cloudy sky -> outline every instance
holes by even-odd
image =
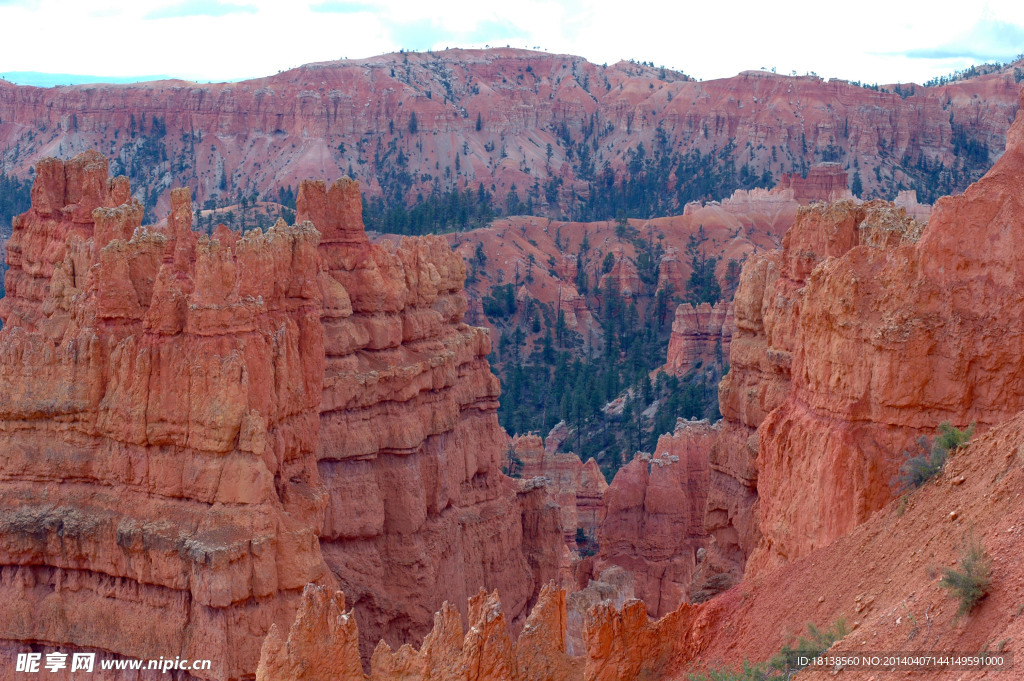
[[[580,55],[599,64],[631,59],[672,67],[703,79],[726,77],[747,69],[771,68],[872,82],[920,82],[979,62],[1008,61],[1024,51],[1024,1],[992,0],[976,6],[965,2],[887,0],[770,2],[761,0],[647,2],[639,3],[605,0],[390,0],[382,2],[339,0],[0,0],[0,73],[27,71],[115,76],[165,75],[203,81],[232,80],[271,74],[305,63],[343,58],[359,58],[392,51],[507,45]]]

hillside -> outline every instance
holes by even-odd
[[[366,59],[312,64],[264,78],[228,84],[165,81],[120,85],[80,85],[45,89],[0,83],[0,169],[24,177],[42,156],[68,157],[90,148],[112,157],[112,172],[127,174],[150,217],[165,213],[170,186],[190,185],[198,205],[236,203],[243,196],[273,199],[303,178],[349,175],[360,181],[368,198],[368,228],[409,233],[482,225],[493,215],[526,213],[581,220],[675,214],[691,199],[721,199],[739,188],[772,187],[784,172],[805,172],[816,162],[840,162],[865,196],[893,197],[899,189],[915,188],[926,204],[977,179],[999,155],[1018,104],[1013,66],[938,86],[862,86],[844,81],[749,71],[727,79],[698,82],[680,73],[629,62],[598,66],[577,57],[508,49],[389,54]],[[405,211],[422,196],[424,205],[417,211]]]

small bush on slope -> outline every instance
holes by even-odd
[[[918,441],[918,455],[911,452],[904,452],[906,459],[896,479],[898,490],[903,492],[921,487],[926,482],[938,474],[943,468],[950,452],[965,446],[973,434],[974,424],[964,430],[957,429],[948,422],[943,422],[938,429],[938,434],[933,443],[929,444],[928,439],[922,436]]]
[[[806,659],[815,657],[826,651],[837,641],[843,638],[849,631],[845,621],[841,619],[825,630],[808,623],[808,637],[800,636],[794,646],[785,646],[770,661],[754,665],[745,660],[742,669],[738,670],[713,669],[702,675],[690,675],[690,681],[770,681],[788,679],[806,665],[800,663],[801,658]]]
[[[969,613],[988,593],[991,583],[991,561],[978,540],[972,535],[965,538],[965,549],[960,561],[960,569],[946,568],[940,584],[959,600],[959,606],[956,616],[959,617]]]

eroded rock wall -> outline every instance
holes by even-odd
[[[495,415],[499,387],[486,362],[488,334],[462,323],[464,265],[440,237],[370,245],[362,225],[358,184],[307,182],[299,189],[298,224],[240,236],[222,227],[211,238],[192,232],[189,190],[174,190],[166,227],[147,227],[123,177],[109,181],[107,160],[92,151],[67,162],[40,161],[31,210],[16,219],[9,249],[8,295],[0,304],[5,326],[0,335],[0,643],[9,652],[31,645],[139,658],[177,657],[215,661],[208,678],[234,679],[253,675],[261,641],[273,623],[290,624],[306,583],[348,588],[363,627],[362,652],[367,661],[378,640],[419,642],[444,599],[462,603],[481,586],[500,589],[513,629],[521,626],[541,584],[557,575],[561,529],[546,490],[510,480],[499,469],[508,443]]]
[[[718,302],[713,306],[708,303],[702,303],[696,307],[688,303],[677,306],[668,348],[665,369],[679,376],[684,376],[699,366],[715,363],[723,363],[729,359],[731,339],[735,330],[735,322],[731,302]]]
[[[27,642],[69,650],[91,649],[134,658],[182,657],[214,660],[210,678],[236,678],[254,669],[263,636],[273,623],[290,621],[305,583],[335,584],[316,541],[327,500],[314,464],[324,367],[317,231],[308,223],[222,240],[199,237],[192,231],[189,190],[175,190],[166,230],[140,228],[143,207],[129,199],[126,179],[108,180],[106,158],[89,152],[65,163],[51,159],[39,163],[30,211],[16,219],[9,249],[8,295],[0,305],[5,322],[0,343],[0,639],[8,652]]]
[[[299,189],[296,219],[313,221],[323,233],[320,250],[328,276],[324,284],[325,369],[317,465],[329,498],[321,541],[325,559],[347,593],[359,619],[365,657],[382,637],[394,646],[421,639],[429,630],[433,614],[445,600],[462,605],[479,587],[498,588],[511,621],[522,623],[542,580],[553,577],[561,554],[549,559],[540,549],[561,542],[555,507],[546,503],[543,489],[525,490],[501,473],[509,439],[498,424],[496,413],[500,388],[486,361],[491,342],[486,331],[463,324],[465,265],[441,237],[406,238],[397,244],[370,245],[363,228],[358,184],[344,180],[328,188],[323,182],[303,182]],[[538,550],[524,552],[524,542]]]
[[[924,232],[899,211],[883,206],[868,215],[856,231],[832,240],[849,242],[850,248],[815,267],[790,244],[789,271],[805,272],[806,283],[792,333],[792,389],[783,404],[762,423],[758,460],[763,538],[750,567],[756,571],[806,554],[859,525],[893,496],[891,481],[903,459],[901,453],[916,436],[930,434],[945,420],[963,428],[974,421],[981,429],[1007,419],[1024,407],[1024,332],[1019,321],[1024,310],[1024,272],[1018,255],[1024,244],[1024,200],[1019,191],[1019,179],[1024,173],[1024,120],[1018,118],[1008,134],[1006,152],[990,172],[961,195],[940,199]]]
[[[698,561],[698,553],[707,543],[704,520],[709,478],[708,456],[719,429],[706,421],[690,422],[679,420],[674,432],[660,437],[654,454],[638,453],[631,462],[621,468],[604,494],[605,513],[598,531],[599,550],[593,572],[599,574],[612,565],[632,572],[636,596],[644,601],[651,617],[661,617],[689,600],[689,585]]]

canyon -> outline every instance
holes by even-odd
[[[251,678],[266,631],[291,622],[306,584],[346,589],[364,630],[360,644],[367,656],[381,637],[396,645],[422,638],[443,601],[464,603],[481,586],[499,589],[510,623],[520,627],[542,584],[557,574],[562,527],[542,491],[500,473],[508,438],[496,423],[498,383],[487,367],[487,332],[462,323],[464,265],[438,236],[371,245],[361,224],[359,186],[350,180],[304,182],[298,191],[297,223],[239,235],[221,227],[212,238],[193,231],[189,189],[172,191],[170,216],[159,227],[148,227],[124,177],[108,179],[108,161],[93,151],[64,162],[50,158],[37,163],[31,210],[14,220],[0,335],[0,555],[3,652],[83,650],[137,658],[176,656],[215,661],[199,678]]]
[[[952,650],[1016,650],[1020,624],[1021,445],[1024,441],[1022,246],[1024,126],[1016,83],[1005,69],[945,86],[886,92],[843,82],[752,72],[709,84],[630,62],[602,68],[573,58],[514,50],[454,51],[311,65],[255,82],[206,86],[180,83],[35,89],[0,84],[0,131],[7,168],[35,167],[30,209],[13,220],[0,320],[0,654],[93,651],[109,657],[212,659],[215,669],[182,678],[288,680],[461,679],[589,681],[672,679],[768,658],[812,625],[850,624],[834,651],[912,648],[925,642]],[[682,384],[708,367],[728,366],[717,391],[721,420],[672,419],[648,452],[630,450],[606,479],[598,460],[573,454],[574,430],[563,421],[547,434],[505,432],[498,422],[502,399],[493,346],[525,320],[487,312],[503,285],[516,304],[541,308],[549,331],[557,318],[585,354],[601,350],[605,298],[662,307],[672,330],[661,370]],[[591,189],[580,155],[607,153],[611,173],[627,174],[638,144],[705,153],[750,134],[759,145],[736,151],[748,164],[780,175],[776,188],[739,188],[720,200],[682,201],[677,216],[588,221],[561,219]],[[467,140],[448,188],[492,182],[496,193],[558,178],[545,216],[509,216],[478,229],[416,238],[366,232],[363,207],[402,185],[402,200],[436,185],[440,160],[461,155],[453,140]],[[294,221],[238,233],[222,225],[203,233],[194,202],[240,185],[261,192],[295,183]],[[994,566],[991,594],[962,617],[938,579],[972,537],[981,541]],[[933,479],[914,491],[896,485],[908,452],[943,423],[977,430]],[[942,163],[957,181],[972,179],[964,144],[997,163],[961,194],[919,204],[907,158]],[[719,304],[667,304],[690,286],[689,249],[699,236],[725,294]],[[632,383],[601,411],[622,417],[640,391]],[[421,179],[389,186],[391,154]],[[854,172],[868,194],[897,193],[895,202],[853,196]],[[374,126],[386,129],[373,160],[363,140]],[[347,163],[361,180],[299,180],[307,175],[336,177]],[[62,161],[51,157],[97,144],[117,160],[89,150]],[[531,330],[523,351],[540,352],[543,333]],[[653,423],[662,396],[640,404]],[[842,675],[867,681],[873,673],[850,669]],[[125,121],[124,101],[141,114]]]
[[[769,187],[785,174],[805,173],[817,162],[835,162],[859,178],[866,196],[894,197],[900,189],[917,189],[924,204],[975,181],[999,155],[1018,104],[1013,64],[977,77],[932,87],[890,85],[866,87],[842,80],[749,71],[730,78],[701,82],[678,72],[630,62],[599,66],[575,56],[499,48],[391,54],[363,59],[310,64],[267,77],[235,83],[205,84],[181,81],[40,88],[0,83],[0,170],[23,177],[42,156],[68,157],[93,148],[112,158],[114,172],[130,176],[137,196],[155,220],[168,211],[170,186],[191,186],[197,205],[256,194],[276,200],[279,188],[296,187],[303,178],[348,175],[360,181],[368,197],[395,207],[438,192],[491,191],[500,210],[517,213],[511,193],[548,217],[578,217],[601,210],[609,181],[655,182],[634,209],[647,215],[679,213],[691,199],[722,199],[738,188]]]
[[[1021,631],[1019,537],[1024,511],[1020,495],[1022,437],[1019,317],[1024,305],[1019,285],[1020,180],[1024,175],[1024,118],[1009,131],[1006,152],[987,175],[963,194],[939,200],[926,227],[891,203],[842,201],[801,208],[779,251],[750,257],[745,265],[734,304],[736,329],[730,350],[731,371],[720,388],[723,418],[710,442],[695,443],[707,456],[709,483],[705,521],[708,545],[702,563],[714,563],[741,582],[700,604],[683,603],[654,622],[639,599],[590,608],[583,629],[584,654],[566,657],[567,596],[555,586],[544,589],[533,618],[517,641],[508,636],[494,595],[475,595],[468,633],[442,611],[427,646],[395,652],[379,647],[376,669],[407,669],[409,678],[433,678],[428,671],[445,659],[445,678],[512,679],[681,679],[692,673],[769,658],[812,624],[822,627],[843,619],[848,631],[830,651],[898,650],[927,643],[937,650],[1015,651]],[[909,443],[945,422],[977,425],[977,433],[930,482],[897,498],[890,481]],[[974,610],[963,616],[939,579],[944,568],[958,565],[971,536],[980,541],[993,566],[991,590]],[[620,508],[605,537],[633,537],[636,503],[612,490],[664,468],[665,453],[634,459],[604,492],[605,514]],[[326,659],[298,621],[287,637],[275,632],[264,649],[262,670],[298,669],[304,660]],[[304,613],[345,605],[309,587]],[[844,678],[879,679],[879,670],[848,669]],[[963,669],[959,679],[987,678],[990,670]],[[805,671],[801,678],[832,678],[831,670]],[[327,624],[331,632],[350,621],[335,619]],[[672,512],[695,515],[674,503]]]

